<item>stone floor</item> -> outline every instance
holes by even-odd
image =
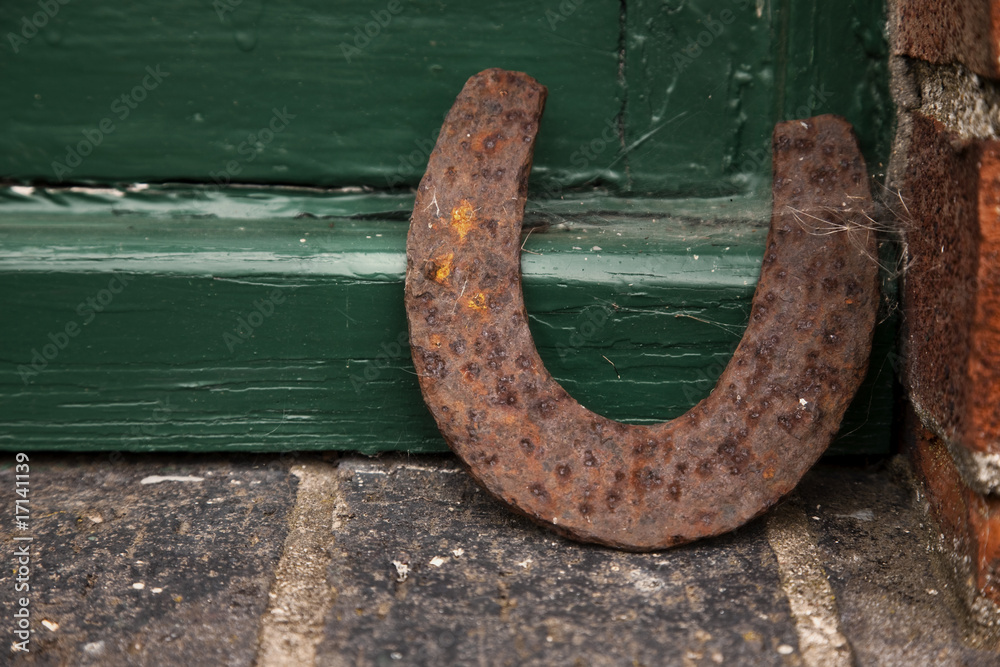
[[[816,665],[999,665],[1000,640],[967,622],[930,525],[899,461],[882,461],[866,466],[825,463],[810,472],[791,499],[770,514],[731,535],[656,554],[631,554],[567,542],[506,511],[471,482],[450,456],[325,457],[312,455],[148,456],[142,455],[31,455],[27,527],[16,527],[13,455],[0,472],[0,495],[11,516],[0,530],[8,564],[0,574],[4,637],[13,646],[22,596],[29,597],[30,653],[0,652],[0,664],[53,665]],[[19,568],[17,550],[29,544],[28,574]],[[31,585],[28,592],[14,592],[19,582]]]

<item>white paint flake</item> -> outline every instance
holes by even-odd
[[[204,481],[204,477],[190,476],[184,476],[170,475],[166,476],[153,475],[143,478],[140,482],[140,484],[145,485],[154,484],[171,481],[176,482],[199,482]]]

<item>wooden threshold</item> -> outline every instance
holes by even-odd
[[[257,451],[332,450],[429,452],[446,449],[420,397],[407,346],[402,287],[407,223],[413,196],[292,190],[135,187],[121,189],[39,189],[16,187],[0,191],[0,448],[7,450]],[[531,330],[548,369],[586,407],[625,422],[644,423],[677,417],[709,393],[743,332],[763,252],[769,202],[750,199],[686,200],[631,200],[594,195],[530,202],[522,263]],[[870,371],[831,453],[887,453],[892,415],[894,318],[879,324]]]

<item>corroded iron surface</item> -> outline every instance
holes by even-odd
[[[412,353],[423,395],[446,441],[482,485],[506,504],[568,537],[638,551],[660,549],[732,530],[765,511],[790,491],[828,445],[866,370],[878,303],[875,237],[864,224],[871,202],[865,166],[848,123],[832,115],[779,124],[774,131],[774,209],[760,277],[746,333],[711,395],[678,419],[652,426],[622,424],[593,413],[578,404],[546,371],[531,338],[520,284],[521,226],[534,143],[547,89],[525,74],[491,69],[470,78],[446,119],[418,191],[408,237],[406,299]]]

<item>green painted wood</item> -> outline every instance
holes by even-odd
[[[64,4],[30,40],[19,34],[39,5],[23,0],[0,6],[0,25],[7,26],[9,55],[0,61],[6,93],[0,99],[0,177],[23,183],[227,182],[387,188],[416,185],[444,114],[468,75],[491,66],[527,71],[549,87],[550,95],[535,161],[534,191],[548,195],[598,186],[619,194],[702,197],[741,193],[769,194],[769,133],[777,120],[828,112],[841,113],[856,125],[874,174],[887,154],[892,114],[887,85],[883,3],[759,2],[752,0],[509,1],[497,4],[411,2],[407,0],[372,0],[334,5],[316,0],[265,4],[262,0],[166,1],[120,5]]]
[[[553,374],[589,408],[635,424],[677,416],[709,392],[745,325],[769,209],[769,131],[778,119],[825,112],[843,113],[855,124],[874,174],[887,151],[892,114],[886,90],[883,3],[756,2],[741,0],[508,2],[486,5],[374,0],[335,6],[313,0],[266,4],[259,0],[102,5],[67,3],[42,16],[36,0],[17,0],[0,5],[7,55],[0,60],[0,180],[89,187],[0,188],[0,443],[4,449],[335,449],[437,451],[444,446],[422,404],[400,334],[405,331],[402,302],[405,226],[417,182],[444,114],[468,75],[491,66],[527,71],[549,86],[550,96],[536,156],[526,223],[532,228],[524,261],[526,297],[539,350]],[[893,402],[888,356],[895,321],[888,319],[878,331],[873,373],[847,418],[837,452],[885,452]],[[46,349],[54,354],[36,375],[17,371]],[[259,185],[234,189],[219,186],[227,181]]]
[[[627,56],[626,145],[629,151],[627,190],[672,196],[717,196],[735,192],[758,191],[767,196],[770,178],[770,148],[758,155],[761,143],[768,141],[775,122],[772,100],[775,94],[773,52],[781,48],[772,32],[774,17],[767,12],[757,15],[754,3],[743,0],[697,0],[682,2],[635,1],[627,4]]]
[[[0,226],[0,449],[259,450],[324,449],[438,451],[444,445],[423,405],[406,346],[402,286],[409,196],[381,197],[376,203],[351,196],[262,192],[212,193],[208,209],[244,213],[224,218],[198,210],[190,193],[152,190],[136,193],[7,191]],[[766,218],[753,198],[680,202],[597,199],[532,202],[523,265],[531,329],[548,368],[581,403],[608,416],[637,424],[679,416],[709,392],[745,328],[763,248]],[[872,378],[862,391],[837,451],[885,452],[892,409],[891,372],[883,366],[893,335],[892,321],[880,327]],[[253,214],[256,201],[270,214]]]
[[[842,114],[855,126],[872,175],[880,175],[888,154],[893,113],[888,87],[884,3],[853,1],[842,3],[748,0],[638,0],[627,3],[625,144],[627,148],[625,191],[660,196],[718,196],[730,193],[758,192],[766,198],[770,185],[770,135],[775,122],[827,113]]]
[[[5,54],[0,60],[4,92],[0,99],[0,178],[53,183],[180,181],[390,187],[417,183],[446,112],[468,76],[491,66],[528,71],[551,88],[545,128],[537,148],[536,174],[555,169],[581,183],[598,175],[595,165],[578,170],[571,157],[580,145],[597,136],[620,109],[618,3],[584,2],[561,14],[558,1],[510,0],[497,4],[369,0],[338,4],[315,0],[269,3],[258,0],[157,0],[141,3],[63,4],[37,35],[24,41],[22,19],[39,11],[37,0],[19,0],[0,4]],[[89,153],[76,168],[71,152]]]
[[[853,124],[871,173],[882,180],[890,151],[895,114],[888,84],[888,49],[884,3],[855,0],[839,3],[810,3],[782,0],[781,12],[784,18],[780,39],[788,44],[779,60],[779,76],[775,83],[776,104],[781,120],[803,117],[803,110],[818,108],[845,116]]]

